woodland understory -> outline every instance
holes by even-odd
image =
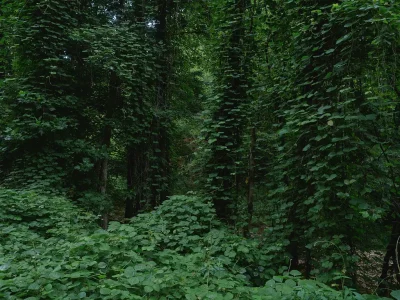
[[[227,299],[400,299],[400,81],[400,0],[0,0],[0,299]]]

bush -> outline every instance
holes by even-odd
[[[96,228],[93,218],[83,213],[64,198],[41,196],[33,192],[5,190],[0,190],[0,299],[7,299],[218,299],[368,299],[349,290],[337,291],[315,281],[300,279],[300,273],[293,271],[289,274],[274,277],[261,287],[252,287],[252,274],[256,272],[263,273],[261,266],[267,264],[253,243],[231,233],[220,223],[216,221],[214,211],[210,204],[197,197],[176,196],[167,201],[154,212],[140,215],[129,224],[111,223],[108,232]]]

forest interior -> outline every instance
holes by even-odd
[[[347,299],[351,300],[400,299],[400,79],[400,0],[0,0],[0,299],[188,299],[249,299]]]

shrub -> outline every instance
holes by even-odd
[[[215,212],[209,203],[197,197],[176,196],[166,201],[154,212],[140,215],[129,224],[111,223],[108,232],[97,228],[92,217],[85,214],[62,197],[50,197],[27,191],[0,190],[0,299],[7,299],[171,299],[304,299],[374,299],[361,296],[350,290],[337,291],[315,281],[300,279],[300,273],[295,271],[274,277],[261,287],[251,287],[254,272],[263,273],[262,266],[268,264],[262,258],[255,241],[249,241],[230,232],[220,223],[215,220]]]

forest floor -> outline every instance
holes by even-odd
[[[357,278],[357,283],[358,289],[364,293],[372,294],[376,292],[377,287],[379,283],[380,272],[382,268],[384,253],[383,251],[371,250],[372,251],[357,254],[360,256],[360,261],[358,264],[359,272]]]

